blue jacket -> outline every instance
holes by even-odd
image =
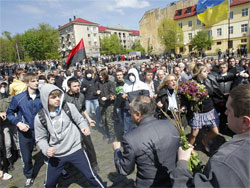
[[[21,122],[26,124],[29,125],[31,130],[34,130],[34,119],[37,113],[42,109],[42,105],[40,99],[40,94],[38,90],[37,93],[35,100],[34,100],[29,96],[28,91],[25,91],[13,97],[12,101],[11,102],[7,111],[7,117],[10,122],[14,125],[17,125],[17,123]],[[15,112],[18,115],[16,116],[15,117]]]

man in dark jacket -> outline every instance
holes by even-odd
[[[38,88],[39,84],[37,75],[33,73],[29,73],[25,75],[24,80],[27,85],[27,91],[21,93],[13,97],[11,102],[7,111],[7,117],[10,122],[14,125],[18,127],[18,131],[20,150],[21,155],[24,167],[23,172],[27,180],[24,187],[30,187],[34,181],[33,172],[32,155],[33,147],[35,143],[34,128],[34,119],[36,115],[40,110],[42,106],[40,99],[40,94]]]
[[[250,150],[250,103],[250,84],[242,84],[231,91],[229,98],[226,105],[227,109],[226,114],[228,118],[228,125],[231,130],[237,134],[229,141],[222,145],[216,153],[212,157],[208,162],[205,168],[203,173],[197,173],[193,176],[192,172],[188,170],[188,162],[190,158],[191,154],[192,148],[184,151],[179,147],[177,167],[171,174],[171,179],[173,179],[174,183],[173,187],[249,187],[250,183],[249,175],[250,173],[250,160],[249,156]]]
[[[85,99],[84,95],[80,92],[80,83],[78,79],[74,77],[73,77],[68,80],[68,84],[69,90],[64,96],[64,101],[67,102],[75,104],[76,107],[79,112],[84,115],[84,116],[87,120],[90,126],[95,126],[95,121],[92,120],[89,116],[86,110],[85,105]],[[88,156],[90,160],[91,166],[97,171],[99,170],[97,162],[96,154],[93,143],[92,142],[91,137],[90,135],[84,136],[86,135],[82,135],[82,142],[86,150]]]
[[[103,121],[105,131],[106,133],[104,136],[104,138],[108,138],[108,143],[112,143],[115,139],[114,122],[113,120],[114,116],[114,111],[115,91],[115,84],[111,81],[109,80],[109,76],[107,71],[106,70],[102,70],[99,75],[99,80],[97,83],[97,93],[99,96],[99,101],[101,113],[102,123]]]
[[[93,75],[91,70],[86,70],[85,73],[85,77],[82,82],[81,89],[85,96],[85,106],[88,114],[91,115],[92,111],[92,105],[94,108],[97,125],[101,127],[103,126],[101,123],[100,107],[99,104],[97,91],[96,80],[96,79],[92,77],[95,75]]]
[[[114,156],[114,160],[116,168],[121,175],[130,175],[134,170],[136,163],[137,169],[136,187],[171,187],[171,184],[169,176],[169,172],[175,168],[176,156],[177,150],[179,146],[179,134],[176,128],[167,120],[159,120],[153,117],[155,110],[155,103],[149,96],[137,96],[130,105],[130,110],[132,119],[138,126],[137,128],[124,135],[122,144],[123,146],[123,152],[120,151],[120,142],[113,142]]]

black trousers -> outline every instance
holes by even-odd
[[[91,139],[91,136],[90,135],[86,136],[82,134],[82,144],[85,149],[85,150],[90,161],[92,167],[96,166],[97,165],[97,161],[96,154],[93,143]]]
[[[4,140],[4,135],[1,125],[0,126],[0,170],[4,172],[4,173],[7,172],[8,172],[8,164],[6,156],[6,152]],[[0,119],[0,123],[2,123],[1,121]]]

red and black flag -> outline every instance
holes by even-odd
[[[68,68],[70,65],[75,63],[81,61],[86,58],[85,46],[84,45],[83,39],[80,40],[80,41],[74,49],[72,49],[68,56],[67,61],[66,59],[66,64]]]

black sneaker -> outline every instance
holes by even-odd
[[[33,185],[34,181],[34,179],[30,178],[29,177],[26,181],[26,182],[24,187],[27,188],[31,187]]]

